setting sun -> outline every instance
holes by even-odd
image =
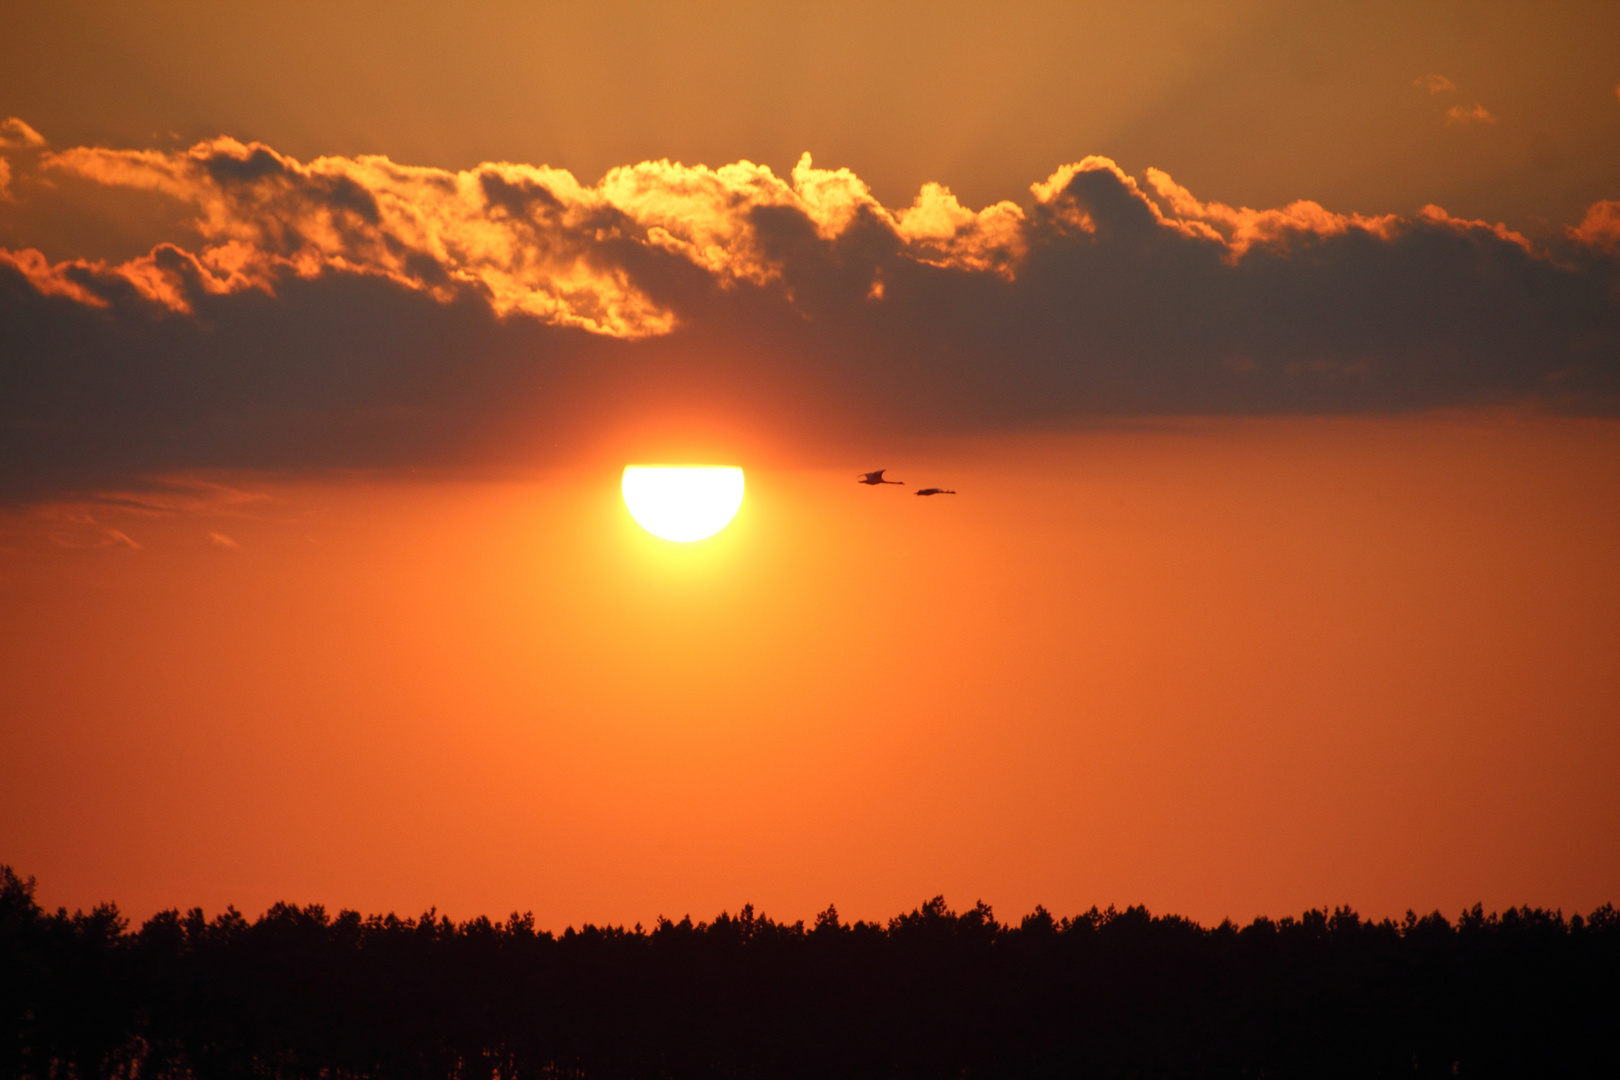
[[[1620,203],[1620,0],[1315,3],[1299,0],[900,1],[882,4],[308,0],[240,4],[58,0],[0,6],[0,1080],[347,1076],[374,1080],[725,1080],[1487,1076],[1620,1079]]]
[[[624,469],[622,488],[625,504],[632,517],[647,531],[663,539],[679,542],[692,542],[712,536],[729,524],[741,506],[744,492],[744,478],[741,468],[718,466],[631,466]]]

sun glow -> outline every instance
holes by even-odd
[[[622,483],[623,498],[630,514],[646,531],[664,539],[679,542],[692,542],[714,535],[731,521],[741,506],[744,493],[744,476],[740,467],[631,465],[625,467]]]

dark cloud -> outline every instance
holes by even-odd
[[[52,263],[36,252],[0,253],[0,451],[6,497],[41,497],[181,469],[436,466],[566,453],[615,423],[664,414],[747,426],[787,442],[1020,429],[1119,416],[1399,410],[1520,403],[1573,412],[1612,414],[1620,407],[1620,296],[1610,204],[1602,204],[1552,252],[1489,223],[1458,221],[1431,207],[1415,218],[1345,216],[1306,202],[1266,212],[1201,203],[1163,174],[1150,171],[1148,191],[1101,158],[1066,167],[1033,188],[1034,203],[970,212],[934,185],[901,212],[880,207],[853,174],[800,165],[789,182],[745,162],[716,171],[655,162],[616,171],[590,189],[560,171],[502,164],[458,174],[399,166],[380,158],[302,163],[224,139],[179,154],[75,150],[46,158],[48,165],[107,183],[158,189],[197,206],[201,250],[165,245],[129,264]]]

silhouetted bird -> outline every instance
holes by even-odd
[[[868,485],[891,484],[904,485],[904,482],[884,479],[885,468],[879,470],[868,472],[858,478],[857,482]]]
[[[941,494],[956,494],[955,490],[949,490],[936,487],[931,487],[917,490],[914,494],[920,496],[929,496]]]

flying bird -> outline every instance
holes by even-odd
[[[865,473],[857,479],[858,483],[867,485],[894,484],[903,486],[904,482],[884,479],[885,468]]]
[[[941,494],[956,494],[955,490],[949,490],[936,487],[931,487],[920,489],[913,494],[920,496],[929,496]]]

